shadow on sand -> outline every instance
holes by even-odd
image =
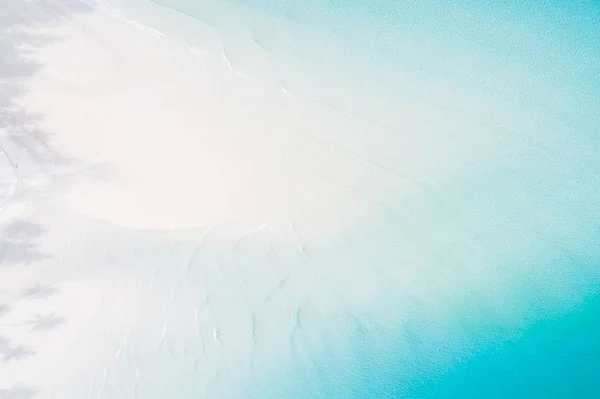
[[[36,333],[57,328],[66,323],[66,319],[54,313],[42,314],[32,314],[25,321],[14,323],[5,323],[5,316],[10,314],[11,310],[11,306],[6,304],[0,304],[0,309],[4,310],[0,314],[0,326],[4,331],[8,330],[11,336],[5,335],[0,335],[0,368],[6,367],[15,362],[21,362],[30,360],[35,361],[36,352],[34,348],[20,342],[24,328],[28,330],[32,333]],[[6,388],[0,388],[0,399],[17,399],[32,398],[36,397],[37,391],[33,384],[26,384],[20,381],[15,381],[12,385]],[[43,300],[58,292],[57,287],[52,287],[36,285],[26,290],[22,293],[13,294],[13,300]],[[35,295],[31,296],[28,292],[40,292],[45,293],[40,296]],[[11,293],[2,293],[6,296],[10,296]]]
[[[18,264],[29,265],[35,262],[49,257],[40,250],[40,243],[43,233],[43,229],[38,224],[23,220],[15,220],[4,226],[0,226],[0,266]]]
[[[91,12],[94,8],[80,0],[0,0],[0,139],[8,140],[26,151],[27,155],[56,183],[63,187],[79,176],[97,179],[108,179],[110,174],[106,165],[94,165],[86,164],[66,154],[57,152],[51,145],[51,134],[40,127],[45,116],[24,108],[21,100],[27,92],[27,80],[41,71],[44,66],[33,57],[38,50],[62,39],[47,32],[40,33],[40,29],[55,27],[65,23],[75,14]],[[18,169],[18,159],[11,159],[12,167]]]
[[[40,33],[39,28],[57,26],[66,22],[75,14],[93,11],[92,7],[80,0],[0,0],[0,151],[0,156],[4,156],[2,143],[11,143],[23,149],[32,160],[56,183],[63,187],[78,177],[107,178],[98,166],[84,164],[52,149],[49,144],[50,134],[39,127],[44,115],[31,112],[22,106],[22,98],[27,90],[27,81],[44,67],[31,56],[41,48],[60,39],[47,33]],[[13,310],[14,303],[18,301],[35,301],[44,300],[58,293],[57,287],[35,284],[23,290],[18,289],[14,292],[0,292],[0,327],[4,333],[0,337],[0,369],[16,362],[35,361],[36,349],[20,342],[24,331],[34,334],[51,329],[59,328],[68,321],[56,313],[32,314],[23,320],[7,320]],[[45,231],[42,226],[32,221],[21,219],[8,222],[2,219],[3,212],[0,207],[0,281],[9,279],[8,269],[31,265],[49,258],[41,248]],[[26,399],[38,397],[35,381],[1,381],[5,385],[0,385],[0,399]],[[6,193],[0,193],[6,201],[2,206],[10,206],[21,200],[21,195],[36,196],[21,187],[11,198],[6,199]],[[18,175],[18,161],[11,158],[11,154],[6,154],[14,171]],[[11,283],[3,287],[12,287]]]

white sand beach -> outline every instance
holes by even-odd
[[[219,398],[283,397],[258,394],[281,375],[313,375],[311,359],[324,354],[349,364],[342,374],[355,375],[352,342],[358,335],[384,358],[386,337],[407,321],[440,348],[436,366],[447,364],[463,349],[453,312],[468,307],[474,296],[481,309],[464,311],[476,318],[488,309],[486,320],[516,329],[531,315],[528,310],[508,311],[526,300],[506,282],[539,276],[544,303],[535,310],[573,307],[585,294],[583,276],[567,271],[556,281],[552,269],[514,266],[485,270],[478,267],[480,259],[506,259],[538,245],[534,233],[567,220],[583,220],[594,211],[568,201],[568,185],[548,196],[532,190],[533,173],[518,181],[507,180],[497,193],[470,197],[449,185],[469,170],[493,176],[499,158],[509,166],[529,153],[532,165],[544,156],[534,150],[541,135],[495,134],[508,126],[536,131],[553,122],[542,118],[534,124],[530,111],[465,96],[458,88],[437,89],[437,101],[416,100],[411,91],[381,101],[370,87],[354,98],[345,78],[311,86],[310,70],[270,64],[260,47],[155,5],[119,9],[100,2],[69,0],[0,0],[0,398]],[[584,223],[552,237],[585,237]],[[415,347],[408,331],[398,340],[400,348]],[[594,160],[581,141],[570,148]],[[455,96],[457,109],[446,109],[441,99]],[[343,397],[306,390],[307,397]],[[509,192],[531,197],[529,202],[516,202]],[[589,283],[599,275],[592,267],[584,273]],[[560,144],[543,149],[554,160]],[[559,196],[568,214],[553,206]],[[497,224],[497,208],[509,209]],[[482,232],[492,224],[498,228],[488,236]],[[597,191],[590,187],[586,194],[598,200]]]
[[[3,311],[0,326],[4,359],[0,376],[1,397],[105,398],[120,397],[192,397],[183,392],[204,392],[205,397],[221,397],[227,389],[236,390],[253,367],[264,374],[284,360],[303,308],[311,309],[307,324],[345,312],[348,307],[317,287],[324,284],[312,269],[310,243],[318,237],[334,238],[344,228],[360,222],[371,210],[355,191],[361,182],[363,193],[385,202],[390,190],[411,192],[415,184],[375,161],[339,147],[335,140],[357,134],[362,123],[293,97],[275,84],[253,80],[234,72],[221,53],[200,54],[184,43],[78,1],[10,2],[5,29],[8,63],[3,72],[14,72],[18,76],[3,76],[3,89],[2,139],[2,226],[3,242],[0,286]],[[347,298],[358,307],[372,306],[379,298],[372,286],[352,287],[370,276],[348,275]],[[48,294],[25,294],[34,286]],[[196,388],[184,385],[199,378]],[[165,370],[153,370],[161,362]],[[405,184],[390,187],[397,180]]]

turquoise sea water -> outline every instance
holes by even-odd
[[[491,4],[482,2],[317,1],[287,2],[264,0],[228,1],[154,0],[156,4],[218,30],[234,67],[248,75],[275,82],[298,96],[385,125],[385,134],[375,130],[360,139],[368,153],[393,165],[405,165],[399,158],[407,136],[416,136],[447,160],[422,177],[427,186],[401,202],[390,195],[388,203],[343,237],[355,251],[346,255],[336,249],[336,242],[312,242],[315,256],[325,263],[348,263],[347,269],[331,268],[329,279],[343,286],[345,274],[374,267],[391,277],[380,284],[382,304],[370,306],[373,314],[348,310],[346,316],[299,335],[295,355],[283,362],[260,358],[252,376],[243,379],[236,398],[410,398],[433,397],[464,398],[591,398],[600,396],[600,340],[600,111],[600,6],[594,2],[548,2]],[[395,109],[408,101],[426,105],[432,130],[406,129]],[[454,124],[444,124],[436,112],[453,117]],[[251,42],[256,46],[252,55],[242,44]]]

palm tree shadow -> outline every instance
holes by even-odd
[[[22,344],[13,344],[10,339],[0,335],[0,366],[14,362],[19,362],[27,359],[35,355],[35,351]],[[39,331],[48,330],[60,325],[66,323],[66,319],[52,313],[44,316],[36,315],[29,321],[22,323],[10,325],[11,326],[31,326],[32,331]],[[32,386],[18,384],[6,389],[0,389],[0,399],[5,398],[31,398],[35,396],[37,392]]]
[[[53,286],[37,284],[23,291],[23,296],[28,298],[35,299],[45,299],[50,297],[56,294],[60,290]]]
[[[4,143],[18,147],[55,182],[60,189],[80,178],[107,179],[111,176],[104,165],[88,165],[51,147],[51,134],[40,127],[44,117],[24,107],[22,100],[27,91],[27,81],[41,71],[43,65],[33,57],[37,50],[61,39],[39,29],[62,24],[76,14],[91,12],[94,8],[80,0],[0,0],[0,146]],[[28,220],[15,220],[5,225],[0,219],[0,281],[6,282],[8,278],[2,275],[4,267],[19,265],[30,265],[51,257],[42,249],[44,230],[41,225]],[[0,337],[0,374],[5,363],[36,361],[35,352],[24,344],[14,342],[18,337]],[[31,399],[39,395],[34,381],[7,381],[13,385],[0,387],[0,399]],[[17,325],[17,329],[23,326],[37,332],[56,328],[66,323],[66,319],[52,313],[45,315],[34,315],[31,319]],[[56,293],[57,289],[50,286],[35,285],[16,295],[30,299],[47,298]],[[10,203],[18,202],[23,194],[31,198],[40,195],[33,187],[27,193],[16,191],[9,199]],[[9,304],[0,304],[0,319],[11,311]],[[19,159],[9,159],[14,173],[18,174]],[[4,198],[3,188],[0,184],[0,198]],[[5,152],[0,147],[0,157]]]
[[[43,230],[39,224],[23,220],[15,220],[6,225],[0,227],[0,267],[7,264],[11,265],[20,264],[29,265],[35,262],[49,258],[49,256],[40,249]]]
[[[10,341],[2,336],[0,336],[0,354],[3,354],[7,349],[11,347],[10,342]]]
[[[16,361],[21,360],[34,354],[34,352],[23,345],[20,344],[16,346],[12,346],[8,343],[4,348],[0,347],[0,355],[2,355],[2,361],[5,363],[12,361]]]
[[[85,163],[54,149],[51,144],[51,134],[39,127],[44,115],[30,111],[25,108],[20,101],[27,92],[27,79],[36,75],[44,66],[34,57],[35,51],[62,39],[47,32],[41,34],[37,27],[57,26],[69,20],[75,13],[93,12],[93,7],[82,0],[0,0],[0,134],[18,146],[24,149],[28,155],[36,164],[41,165],[46,172],[63,187],[79,177],[104,180],[110,179],[111,174],[107,165]],[[18,162],[14,162],[14,166],[18,168]]]
[[[31,326],[31,331],[42,331],[51,329],[64,324],[67,322],[66,318],[60,316],[56,316],[53,312],[49,314],[44,316],[39,315],[35,315],[32,319],[24,324]]]
[[[6,389],[0,389],[0,399],[29,399],[34,398],[37,392],[34,388],[22,384],[18,384]]]
[[[0,359],[2,363],[9,363],[15,361],[19,361],[31,356],[36,353],[22,344],[14,345],[6,338],[0,335]]]
[[[0,317],[4,315],[10,311],[11,309],[10,305],[4,304],[0,304]],[[0,342],[0,346],[1,348],[1,344]]]

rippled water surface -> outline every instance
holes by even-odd
[[[594,397],[598,392],[594,371],[600,366],[598,291],[600,280],[600,185],[599,114],[595,111],[600,95],[600,14],[595,3],[572,5],[553,2],[496,6],[475,2],[306,1],[302,2],[154,0],[163,12],[173,12],[186,23],[203,25],[219,38],[220,47],[232,68],[244,76],[280,88],[303,104],[320,104],[331,115],[347,118],[356,130],[330,132],[315,119],[312,135],[375,165],[385,189],[368,177],[353,176],[351,168],[344,183],[368,205],[364,216],[341,224],[332,236],[316,237],[305,245],[323,284],[297,311],[287,355],[257,351],[253,377],[244,380],[247,397],[300,398],[467,397]],[[162,25],[162,33],[178,35],[197,46],[209,46],[200,38]],[[412,184],[408,194],[395,192],[396,179],[405,179]]]

